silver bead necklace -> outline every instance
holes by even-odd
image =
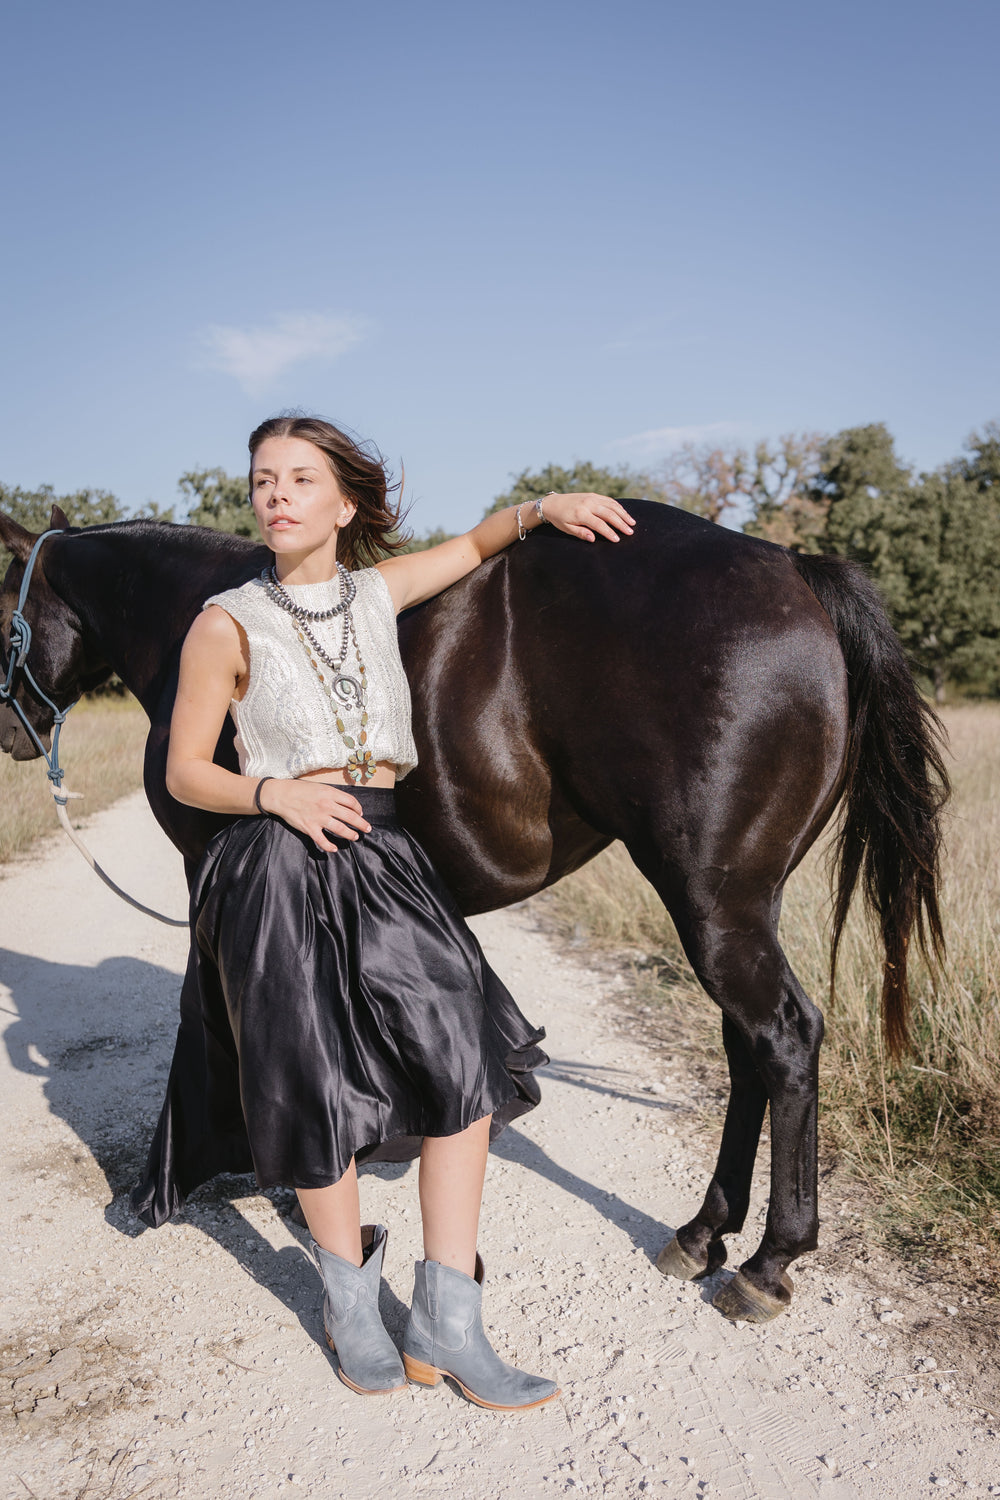
[[[273,565],[262,572],[261,579],[270,598],[292,618],[298,639],[303,645],[310,663],[331,700],[337,730],[346,748],[350,751],[345,768],[354,784],[362,784],[374,777],[377,767],[370,750],[366,749],[368,723],[366,670],[357,640],[351,607],[356,591],[356,583],[351,573],[338,560],[336,564],[341,601],[324,611],[311,611],[297,603],[279,580]],[[332,620],[340,615],[342,624],[339,654],[332,656],[315,637],[311,625]],[[355,707],[360,713],[360,727],[356,737],[348,733],[342,717],[342,710]],[[353,645],[358,675],[354,677],[344,670],[349,644]],[[332,677],[322,669],[325,665]]]

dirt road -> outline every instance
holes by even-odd
[[[968,1311],[889,1264],[824,1268],[838,1220],[824,1226],[822,1251],[798,1264],[793,1309],[767,1328],[731,1326],[709,1305],[714,1286],[665,1282],[652,1263],[674,1224],[691,1215],[710,1170],[714,1141],[702,1124],[700,1087],[668,1053],[645,1049],[615,1004],[622,980],[588,970],[539,931],[531,906],[474,922],[489,956],[529,1017],[545,1023],[552,1057],[541,1107],[505,1134],[490,1161],[482,1244],[487,1270],[486,1320],[503,1355],[562,1382],[563,1396],[546,1408],[510,1417],[477,1410],[447,1384],[380,1399],[355,1397],[336,1379],[320,1333],[319,1282],[298,1232],[280,1213],[288,1194],[259,1195],[247,1179],[227,1178],[198,1193],[178,1222],[142,1233],[126,1207],[158,1110],[172,1045],[186,938],[130,911],[105,890],[66,841],[54,841],[0,878],[4,1255],[0,1397],[0,1498],[109,1500],[310,1495],[329,1500],[441,1493],[478,1500],[574,1493],[612,1497],[710,1495],[732,1500],[1000,1493],[1000,1447],[974,1360],[945,1358]],[[88,837],[98,855],[143,900],[183,913],[181,861],[158,832],[139,794],[92,820]],[[367,1170],[362,1183],[366,1217],[390,1226],[385,1317],[391,1331],[401,1332],[419,1242],[415,1167]],[[746,1240],[731,1249],[735,1265],[758,1238],[764,1202],[758,1192]]]

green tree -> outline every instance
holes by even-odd
[[[542,498],[548,493],[590,493],[605,494],[615,499],[644,498],[663,501],[665,497],[656,483],[647,475],[624,465],[614,468],[602,468],[587,462],[578,462],[570,468],[552,464],[534,473],[526,469],[515,476],[511,488],[497,497],[483,514],[489,515],[511,506]]]
[[[424,551],[453,538],[455,534],[439,528],[420,536],[409,536],[404,545],[396,555],[404,555]]]
[[[31,531],[41,532],[48,528],[52,505],[57,504],[63,509],[71,525],[82,526],[106,523],[124,518],[125,509],[114,495],[104,490],[82,489],[70,494],[57,495],[52,485],[43,485],[32,491],[0,484],[0,509]]]
[[[828,505],[822,548],[851,557],[865,565],[882,593],[896,629],[917,665],[932,679],[936,701],[944,701],[948,682],[973,683],[992,692],[1000,687],[1000,478],[998,437],[989,431],[970,441],[968,457],[917,478],[897,457],[892,437],[882,423],[842,431],[825,444],[814,490]]]
[[[1000,422],[992,421],[987,423],[981,432],[973,432],[967,441],[965,455],[946,467],[944,472],[950,475],[957,475],[972,483],[981,494],[1000,495]]]
[[[99,489],[81,489],[68,494],[56,494],[52,485],[43,485],[34,491],[0,483],[0,509],[27,529],[40,534],[48,528],[52,505],[59,504],[71,526],[82,527],[109,523],[139,516],[168,521],[173,521],[173,509],[162,510],[152,501],[138,511],[129,512],[112,493]],[[5,573],[10,561],[10,554],[0,547],[0,578]]]
[[[1000,684],[1000,495],[985,496],[963,474],[948,470],[923,477],[913,492],[899,546],[907,585],[906,607],[899,620],[898,630],[914,657],[933,680],[936,701],[943,702],[948,681],[974,685],[995,694]]]
[[[247,478],[230,476],[220,467],[186,472],[181,477],[178,486],[187,505],[187,523],[260,540],[253,512],[248,499],[248,483]]]
[[[902,540],[914,487],[913,472],[897,458],[893,438],[883,423],[843,430],[826,441],[820,456],[819,471],[813,483],[813,494],[828,510],[821,538],[822,549],[848,556],[862,563],[875,579],[891,611],[899,618],[905,612],[907,589]]]

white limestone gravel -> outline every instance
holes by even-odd
[[[497,1142],[488,1173],[482,1247],[487,1266],[486,1321],[503,1356],[561,1381],[562,1397],[543,1409],[511,1416],[479,1411],[448,1384],[380,1399],[355,1397],[337,1379],[321,1336],[318,1283],[298,1230],[280,1215],[289,1195],[258,1193],[249,1179],[226,1178],[202,1190],[170,1226],[140,1233],[125,1197],[141,1166],[169,1066],[186,935],[157,926],[111,897],[67,844],[52,840],[0,877],[0,990],[5,1270],[0,1291],[0,1498],[259,1500],[281,1494],[353,1500],[413,1493],[476,1497],[593,1496],[830,1497],[1000,1493],[1000,1469],[987,1360],[976,1358],[976,1311],[957,1289],[927,1289],[883,1255],[852,1266],[836,1253],[845,1219],[824,1227],[821,1252],[798,1263],[792,1310],[767,1328],[729,1325],[709,1304],[721,1275],[703,1285],[664,1281],[652,1263],[673,1226],[695,1210],[710,1169],[719,1126],[705,1127],[706,1091],[680,1057],[650,1046],[622,1004],[623,980],[558,947],[539,927],[533,905],[474,922],[489,956],[529,1016],[546,1024],[552,1060],[541,1106]],[[155,827],[140,793],[93,819],[88,836],[100,858],[141,898],[179,915],[186,901],[179,858]],[[384,1312],[389,1329],[400,1334],[419,1244],[415,1167],[383,1167],[363,1174],[365,1216],[390,1226]],[[730,1251],[735,1265],[759,1237],[765,1203],[758,1191],[746,1236]]]

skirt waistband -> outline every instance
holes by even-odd
[[[351,785],[345,786],[341,783],[326,783],[357,798],[361,805],[363,814],[369,823],[380,826],[394,826],[398,824],[395,789],[387,787],[366,787]]]

